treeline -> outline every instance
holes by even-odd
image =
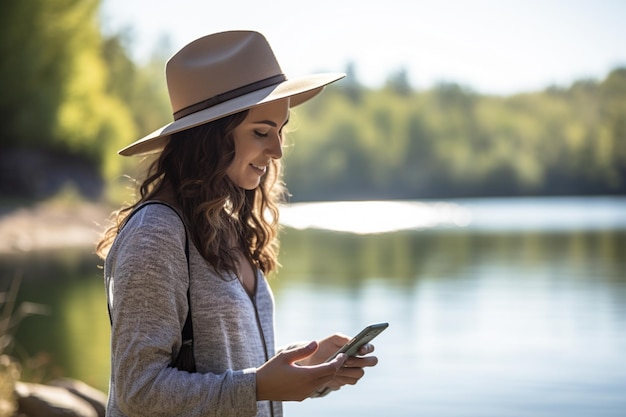
[[[468,196],[625,194],[626,188],[626,68],[615,69],[602,80],[582,80],[565,87],[504,97],[483,95],[456,84],[442,84],[426,90],[414,90],[402,70],[390,76],[385,86],[376,90],[360,85],[353,67],[348,66],[348,77],[327,89],[320,97],[294,110],[289,126],[290,147],[286,153],[286,180],[294,201],[328,199],[436,198]],[[0,102],[0,195],[19,191],[14,184],[29,185],[23,178],[34,168],[23,163],[19,169],[7,169],[7,163],[20,161],[5,157],[25,150],[45,153],[64,160],[68,155],[86,162],[107,183],[105,199],[127,183],[120,179],[135,161],[117,156],[116,150],[172,120],[163,75],[167,47],[149,63],[139,65],[129,57],[126,35],[103,36],[98,18],[100,0],[33,0],[3,2],[0,6],[0,75],[5,81]]]
[[[385,87],[377,90],[366,89],[348,78],[300,109],[296,108],[292,118],[296,126],[291,135],[292,148],[287,155],[286,176],[293,200],[321,199],[426,198],[485,196],[623,194],[626,190],[626,67],[612,71],[603,81],[581,80],[566,88],[549,87],[545,91],[502,97],[481,95],[456,84],[442,84],[428,90],[414,92],[402,71],[391,77]]]

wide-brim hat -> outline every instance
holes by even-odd
[[[344,77],[344,73],[323,73],[288,79],[283,73],[269,44],[262,34],[252,31],[228,31],[205,36],[188,44],[168,60],[165,70],[168,90],[173,113],[174,121],[120,150],[119,155],[128,156],[151,153],[161,151],[172,134],[275,100],[290,97],[290,108],[298,105],[314,97],[327,85]]]

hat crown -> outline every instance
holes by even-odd
[[[210,35],[197,39],[186,46],[169,59],[166,65],[166,78],[173,114],[188,107],[251,84],[282,74],[280,66],[268,42],[262,34],[252,31],[230,31]]]

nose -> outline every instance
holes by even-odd
[[[273,159],[278,159],[282,158],[283,154],[283,139],[281,134],[276,134],[273,138],[268,144],[266,151],[267,156]]]

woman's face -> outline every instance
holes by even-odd
[[[289,118],[289,97],[257,106],[249,110],[247,115],[243,122],[235,128],[233,132],[235,149],[234,159],[227,169],[226,174],[237,186],[248,190],[252,190],[259,186],[261,178],[266,172],[272,159],[278,159],[282,157],[282,130]]]

